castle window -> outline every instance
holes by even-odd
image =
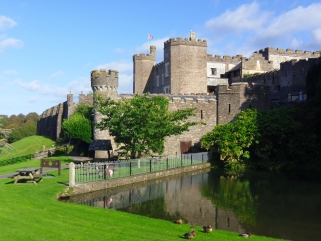
[[[202,109],[200,115],[201,119],[203,119],[203,112]]]
[[[211,75],[217,75],[217,68],[211,68]]]
[[[238,71],[234,71],[234,77],[239,76],[240,76],[240,70],[236,70]]]
[[[164,74],[162,74],[161,83],[163,86],[164,84]]]
[[[231,106],[232,105],[228,104],[228,111],[230,114],[231,110]]]
[[[159,76],[156,76],[156,87],[159,87]]]
[[[169,63],[165,63],[165,77],[169,76]]]

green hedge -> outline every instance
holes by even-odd
[[[25,162],[32,159],[34,155],[32,154],[28,154],[28,155],[16,157],[14,158],[8,159],[1,161],[0,162],[0,166],[5,166],[14,164],[18,163]]]

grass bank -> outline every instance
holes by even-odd
[[[189,225],[185,224],[177,225],[170,222],[122,212],[56,201],[56,196],[64,190],[68,181],[68,170],[63,170],[61,176],[57,176],[57,170],[50,173],[56,176],[55,178],[44,177],[44,182],[33,185],[28,184],[14,185],[12,179],[6,179],[0,180],[0,194],[1,198],[0,213],[0,219],[2,224],[0,227],[0,240],[16,240],[27,239],[35,241],[40,240],[116,240],[182,240],[181,235],[189,230]],[[215,230],[211,234],[206,234],[201,231],[201,227],[196,227],[197,235],[194,240],[238,240],[243,238],[238,237],[237,233]],[[254,235],[252,240],[278,240],[273,238],[262,237]],[[0,173],[3,173],[2,167]]]
[[[0,161],[16,157],[35,153],[38,149],[39,153],[45,145],[46,149],[47,149],[51,147],[56,144],[55,143],[54,141],[46,137],[42,136],[38,136],[34,135],[36,136],[32,136],[24,138],[18,141],[11,144],[14,148],[13,150],[7,149],[9,148],[4,147],[5,152],[7,153],[0,153]]]

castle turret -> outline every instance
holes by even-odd
[[[133,65],[134,63],[133,70],[133,91],[134,93],[138,93],[140,94],[146,92],[150,87],[147,85],[151,83],[150,79],[152,75],[152,72],[153,68],[156,58],[156,46],[150,46],[150,54],[146,55],[145,54],[135,55],[133,57]]]
[[[95,70],[91,72],[91,85],[93,92],[97,95],[101,95],[104,99],[109,97],[112,99],[117,99],[118,81],[118,71],[110,70],[107,72],[103,68],[99,71]],[[112,146],[114,146],[114,139],[112,138],[107,130],[94,129],[94,140],[111,140]],[[103,150],[101,151],[95,151],[95,158],[108,158],[108,151]],[[95,110],[94,116],[94,120],[97,124],[102,120],[103,116],[102,114]]]
[[[197,40],[193,31],[191,31],[190,38],[185,38],[184,40],[181,38],[174,39],[172,38],[164,43],[164,54],[165,74],[165,78],[168,78],[170,81],[170,94],[182,94],[203,93],[207,93],[207,74],[206,70],[207,66],[207,41],[199,39]]]
[[[107,73],[105,69],[101,69],[100,71],[94,69],[91,73],[91,86],[94,93],[95,94],[101,95],[105,98],[109,97],[113,98],[117,97],[118,85],[118,71],[113,70],[109,70]]]

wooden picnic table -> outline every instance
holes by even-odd
[[[21,182],[21,184],[24,183],[28,183],[28,181],[30,181],[34,184],[35,184],[36,186],[37,182],[41,182],[43,181],[42,176],[42,174],[40,174],[40,167],[33,167],[29,168],[24,168],[16,170],[17,174],[11,177],[15,179],[14,184],[18,184],[19,179],[20,180],[24,180],[27,182]]]

